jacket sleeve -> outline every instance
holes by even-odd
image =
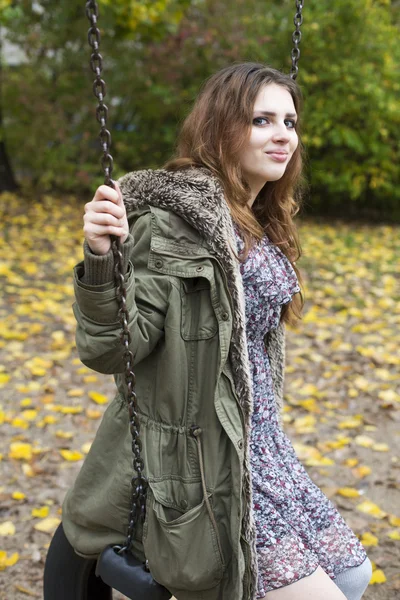
[[[116,297],[116,289],[113,279],[113,267],[114,261],[111,248],[106,255],[101,256],[93,255],[85,239],[83,249],[85,259],[74,267],[74,285],[75,301],[72,306],[77,323],[75,339],[79,357],[83,364],[100,373],[109,374],[124,372],[123,353],[124,349],[121,343],[121,326],[118,316],[119,306]],[[122,246],[123,258],[126,270],[126,304],[129,315],[128,325],[131,335],[130,349],[134,356],[134,365],[150,354],[164,334],[164,321],[167,310],[170,288],[169,278],[164,274],[149,270],[147,266],[151,239],[151,224],[152,214],[148,206],[146,210],[139,210],[128,216],[130,234]]]

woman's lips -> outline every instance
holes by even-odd
[[[285,153],[274,153],[270,152],[272,153],[265,153],[274,160],[278,161],[279,162],[284,162],[287,160],[287,156],[289,156]]]

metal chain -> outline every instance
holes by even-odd
[[[292,40],[294,45],[291,51],[292,65],[290,73],[290,77],[294,80],[297,78],[298,72],[298,62],[300,55],[300,51],[299,46],[301,39],[301,34],[300,27],[303,21],[302,11],[304,2],[301,0],[296,0],[296,13],[294,19],[294,24],[296,28],[292,35]]]
[[[124,349],[123,357],[125,365],[125,377],[127,389],[127,399],[130,430],[132,438],[133,468],[136,473],[131,480],[132,493],[128,529],[126,541],[124,547],[116,547],[120,553],[131,550],[136,525],[139,519],[144,523],[146,507],[146,495],[148,483],[146,478],[143,474],[144,463],[141,457],[142,445],[140,438],[140,427],[135,388],[136,379],[132,369],[134,356],[129,349],[131,335],[128,327],[129,315],[126,304],[126,292],[123,257],[121,250],[121,239],[117,236],[111,236],[114,259],[114,274],[116,286],[116,295],[119,307],[118,315],[121,325],[121,342]],[[96,75],[93,85],[93,91],[99,103],[96,109],[96,118],[101,125],[100,138],[103,151],[101,162],[105,178],[104,184],[115,189],[115,184],[111,177],[113,166],[113,159],[109,151],[111,143],[111,135],[106,127],[108,112],[108,108],[103,101],[106,94],[106,86],[104,81],[101,77],[102,67],[102,57],[99,52],[100,38],[100,32],[96,25],[99,14],[98,7],[96,0],[87,0],[86,5],[86,14],[89,20],[88,41],[93,51],[90,61],[91,69]]]

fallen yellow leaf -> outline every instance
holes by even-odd
[[[387,513],[380,509],[379,506],[368,500],[366,500],[360,504],[356,506],[356,509],[366,514],[368,514],[376,518],[381,519],[388,515],[387,514]]]
[[[357,418],[350,418],[338,424],[337,427],[340,429],[353,429],[362,426],[362,420]]]
[[[19,555],[17,552],[12,554],[10,557],[7,557],[7,552],[3,551],[0,551],[0,570],[4,570],[6,567],[13,566],[19,559]]]
[[[342,496],[351,498],[354,497],[359,497],[360,495],[359,490],[356,489],[351,487],[345,487],[337,489],[337,493]]]
[[[92,444],[92,442],[85,442],[81,447],[81,449],[84,454],[88,454],[89,451]]]
[[[16,491],[12,493],[12,498],[16,500],[22,500],[26,498],[26,495],[22,492]]]
[[[19,591],[29,596],[34,597],[40,597],[38,596],[40,595],[35,592],[18,584],[14,584],[15,588]]]
[[[33,409],[28,409],[23,411],[22,410],[21,417],[28,421],[34,421],[36,418],[38,414],[37,410]]]
[[[82,459],[83,457],[82,453],[78,451],[74,450],[60,450],[60,453],[63,458],[67,461],[77,461]]]
[[[344,463],[346,466],[353,467],[357,465],[359,461],[357,458],[347,458]]]
[[[48,516],[49,512],[49,506],[44,506],[40,508],[33,508],[31,512],[32,516],[35,517],[43,519],[44,518]]]
[[[374,451],[385,452],[389,451],[389,446],[385,443],[376,443],[372,445],[372,448]]]
[[[392,525],[394,527],[400,527],[400,518],[395,516],[396,515],[389,515],[388,520],[391,526]]]
[[[378,397],[383,400],[390,403],[395,402],[400,402],[400,395],[396,393],[393,389],[386,389],[388,390],[381,391],[378,393]]]
[[[56,436],[57,437],[63,439],[72,439],[74,435],[74,433],[61,430],[57,430],[55,434]]]
[[[400,532],[399,530],[395,530],[388,533],[387,532],[388,537],[394,540],[399,541],[400,541]]]
[[[10,379],[10,375],[8,375],[4,373],[0,373],[0,386],[2,386],[6,384]]]
[[[74,389],[70,389],[67,393],[67,396],[72,397],[82,397],[84,394],[84,390],[80,388],[72,388]]]
[[[32,457],[32,449],[31,444],[18,442],[14,442],[10,444],[9,458],[19,459],[24,460],[30,460]]]
[[[100,404],[100,405],[105,404],[108,402],[108,398],[104,395],[94,391],[90,391],[88,394],[89,398],[93,400],[95,403]]]
[[[353,473],[355,477],[360,478],[360,479],[370,474],[371,474],[372,470],[369,466],[363,465],[360,466],[353,469],[352,468],[352,473]]]
[[[86,411],[86,416],[91,419],[97,419],[101,418],[102,414],[99,410],[91,409],[92,408],[87,408]]]
[[[25,476],[30,477],[34,477],[35,475],[36,474],[31,465],[24,463],[22,466],[22,470]]]
[[[60,523],[62,521],[58,518],[54,517],[48,517],[34,525],[34,529],[46,533],[53,533],[56,529]]]
[[[22,429],[27,429],[29,428],[29,424],[27,421],[20,417],[16,417],[12,419],[11,424],[14,427]]]
[[[6,521],[0,524],[0,536],[11,536],[15,534],[15,525],[10,521]]]
[[[378,538],[371,533],[369,532],[365,532],[366,533],[363,533],[360,542],[365,546],[377,546],[379,542]]]
[[[373,571],[372,576],[369,583],[371,585],[385,583],[386,581],[386,577],[384,573],[381,569],[375,569],[377,570]]]
[[[364,447],[371,447],[375,444],[375,440],[372,438],[367,436],[361,435],[354,437],[354,442],[358,445]]]

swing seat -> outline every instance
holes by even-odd
[[[133,554],[128,552],[118,553],[118,548],[110,545],[102,553],[97,562],[96,571],[96,575],[101,578],[104,583],[122,593],[129,598],[136,600],[168,600],[173,596],[166,588],[158,584],[151,576],[144,563],[134,557]]]

